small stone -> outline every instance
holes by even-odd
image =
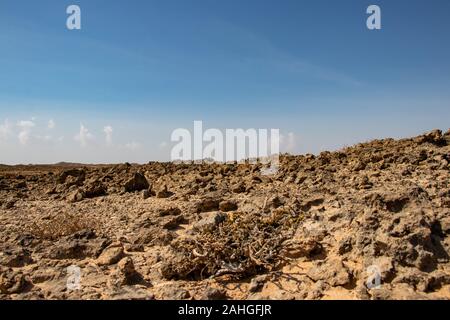
[[[142,192],[142,196],[144,200],[149,198],[153,196],[156,196],[156,194],[153,190],[151,184],[148,189],[147,189]]]
[[[353,246],[353,241],[351,237],[347,237],[339,241],[338,246],[338,253],[341,255],[345,254],[351,251]]]
[[[82,192],[78,190],[77,190],[68,196],[68,201],[72,203],[79,202],[83,200],[84,198],[84,196]]]
[[[53,195],[58,193],[57,190],[58,189],[54,186],[52,187],[48,187],[50,188],[46,189],[45,193],[48,195]]]
[[[360,300],[370,300],[370,296],[368,293],[366,286],[363,283],[355,288],[356,298]]]
[[[216,210],[218,210],[221,199],[213,197],[206,197],[198,202],[196,205],[196,207],[197,213],[208,212]]]
[[[163,217],[166,216],[177,216],[181,214],[181,210],[177,207],[167,207],[169,208],[164,208],[159,211],[159,216]]]
[[[271,207],[275,209],[281,207],[283,204],[284,206],[285,201],[278,196],[272,196],[268,201],[266,205],[267,207]]]
[[[191,295],[189,291],[183,288],[178,284],[167,284],[169,285],[165,285],[158,290],[160,292],[158,292],[161,297],[161,299],[166,300],[183,300],[187,299],[191,297]]]
[[[137,300],[154,300],[155,298],[153,294],[144,289],[131,287],[124,287],[112,293],[110,297],[107,299],[124,301]]]
[[[139,173],[135,173],[133,178],[128,181],[125,185],[124,188],[126,192],[132,192],[144,190],[144,189],[148,189],[150,186],[147,180],[143,174]]]
[[[84,189],[83,194],[85,198],[92,198],[99,197],[103,196],[107,194],[107,189],[106,187],[103,183],[98,180],[95,180],[88,182],[85,188]]]
[[[28,285],[30,285],[29,281],[25,277],[21,272],[17,272],[11,269],[5,270],[0,270],[0,293],[5,294],[14,294],[23,292]]]
[[[101,266],[105,266],[114,264],[118,262],[123,256],[124,254],[123,247],[121,246],[113,246],[115,247],[110,247],[104,250],[98,258],[97,260],[97,264]]]
[[[175,194],[174,193],[169,191],[167,186],[165,184],[161,190],[157,192],[156,196],[158,197],[156,198],[168,198]]]
[[[320,242],[313,237],[303,237],[305,236],[299,237],[298,235],[294,235],[294,239],[293,237],[288,243],[289,245],[285,247],[285,252],[286,256],[293,259],[303,257],[310,257],[319,254],[324,250]]]
[[[238,209],[238,205],[234,201],[226,200],[228,201],[223,201],[219,203],[219,209],[224,212],[234,211]]]
[[[57,277],[58,275],[58,273],[54,271],[47,269],[49,270],[44,270],[38,269],[31,275],[31,279],[34,284],[44,283],[45,282],[50,281]]]
[[[20,248],[21,247],[17,247],[13,248],[8,248],[0,252],[0,265],[17,268],[33,263],[30,252],[28,250]]]
[[[320,280],[319,280],[311,286],[311,287],[308,291],[306,298],[306,299],[311,300],[318,300],[324,296],[324,291],[326,290],[327,286],[327,285],[324,281]]]
[[[122,282],[123,285],[128,285],[136,282],[140,280],[140,276],[135,269],[133,261],[130,257],[126,257],[122,259],[121,259],[118,264],[118,269],[122,277],[123,277]]]
[[[185,221],[184,217],[181,215],[177,216],[170,216],[166,217],[163,219],[161,224],[164,229],[171,230],[178,228],[179,225],[184,223]]]
[[[65,184],[68,177],[72,177],[75,178],[73,184],[80,185],[82,184],[85,179],[86,174],[85,170],[71,169],[70,170],[66,170],[61,173],[57,179],[58,183],[63,184],[64,182]]]
[[[129,244],[125,245],[125,250],[128,252],[144,252],[145,250],[144,246],[141,244]]]
[[[227,219],[227,215],[221,212],[214,212],[212,213],[204,214],[202,215],[203,217],[200,221],[196,222],[193,226],[193,230],[198,231],[211,231],[218,225],[223,222]]]
[[[376,288],[378,289],[373,289],[369,290],[372,300],[391,300],[392,298],[392,290],[390,290],[386,288]]]
[[[339,286],[343,286],[349,283],[351,279],[350,275],[348,270],[342,262],[342,261],[336,259],[336,260],[327,261],[326,263],[320,264],[311,268],[308,272],[308,277],[315,281],[323,280],[325,282],[334,287]]]
[[[231,188],[232,192],[237,193],[242,193],[246,191],[246,188],[244,183],[236,183],[238,184],[234,184]]]
[[[226,292],[225,290],[216,288],[208,287],[203,294],[202,299],[203,300],[225,300],[227,297]]]
[[[261,275],[263,276],[258,276],[252,279],[249,286],[248,290],[253,293],[258,292],[263,288],[264,284],[267,279],[267,276],[265,275]]]

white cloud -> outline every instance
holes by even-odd
[[[74,137],[75,141],[78,141],[82,147],[86,147],[89,141],[93,139],[94,137],[89,131],[83,124],[80,124],[80,130],[78,134]]]
[[[17,123],[17,126],[21,129],[18,135],[18,137],[20,144],[24,145],[28,144],[28,143],[30,139],[30,134],[32,129],[35,125],[36,124],[32,121],[28,120],[22,120]]]
[[[103,130],[105,134],[105,137],[106,143],[109,147],[110,146],[113,144],[112,141],[113,128],[112,127],[108,125],[109,126],[105,126]]]
[[[2,125],[1,123],[0,126],[0,140],[6,140],[11,133],[12,133],[11,130],[12,127],[7,118]]]
[[[137,142],[133,141],[133,142],[128,143],[124,146],[127,148],[133,151],[139,149],[141,146],[141,144]]]
[[[53,140],[53,139],[51,135],[47,135],[43,136],[38,135],[38,136],[35,137],[40,140],[45,142],[49,142]]]
[[[34,121],[30,120],[22,120],[18,122],[17,125],[22,128],[31,128],[35,126],[35,125]]]
[[[168,143],[164,141],[162,142],[161,142],[159,146],[161,147],[159,148],[163,148],[167,147]]]
[[[45,143],[59,143],[63,141],[63,137],[62,136],[58,137],[55,137],[51,135],[46,134],[48,135],[37,135],[33,136],[37,141]]]
[[[52,129],[55,128],[56,125],[53,119],[50,119],[48,122],[48,126],[47,124],[48,129]]]

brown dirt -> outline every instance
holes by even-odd
[[[144,165],[91,165],[63,164],[44,166],[0,166],[0,299],[450,299],[450,188],[449,184],[450,132],[434,131],[418,137],[400,140],[386,139],[356,145],[337,152],[324,152],[317,156],[310,155],[298,156],[282,155],[280,171],[273,176],[260,175],[261,166],[252,164],[189,164],[151,163]],[[74,265],[81,269],[80,290],[69,290],[66,285],[69,277],[67,268]],[[376,266],[381,273],[381,287],[374,289],[366,288],[370,266]]]

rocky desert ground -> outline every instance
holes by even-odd
[[[261,174],[262,164],[182,164],[150,162],[144,165],[131,164],[86,166],[66,163],[44,166],[0,166],[0,299],[450,299],[450,293],[450,163],[450,133],[437,130],[420,136],[402,140],[386,139],[359,144],[336,152],[323,152],[319,155],[282,156],[279,171],[273,175]],[[366,283],[379,272],[381,285],[373,287]],[[74,281],[73,268],[81,272]],[[67,286],[75,281],[78,287]]]

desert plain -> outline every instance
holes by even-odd
[[[323,152],[318,155],[281,155],[279,170],[271,175],[264,174],[263,165],[251,163],[163,163],[99,165],[72,164],[0,166],[0,299],[238,299],[314,299],[450,299],[450,131],[435,130],[419,136],[399,140],[389,139],[374,140],[331,152]]]

